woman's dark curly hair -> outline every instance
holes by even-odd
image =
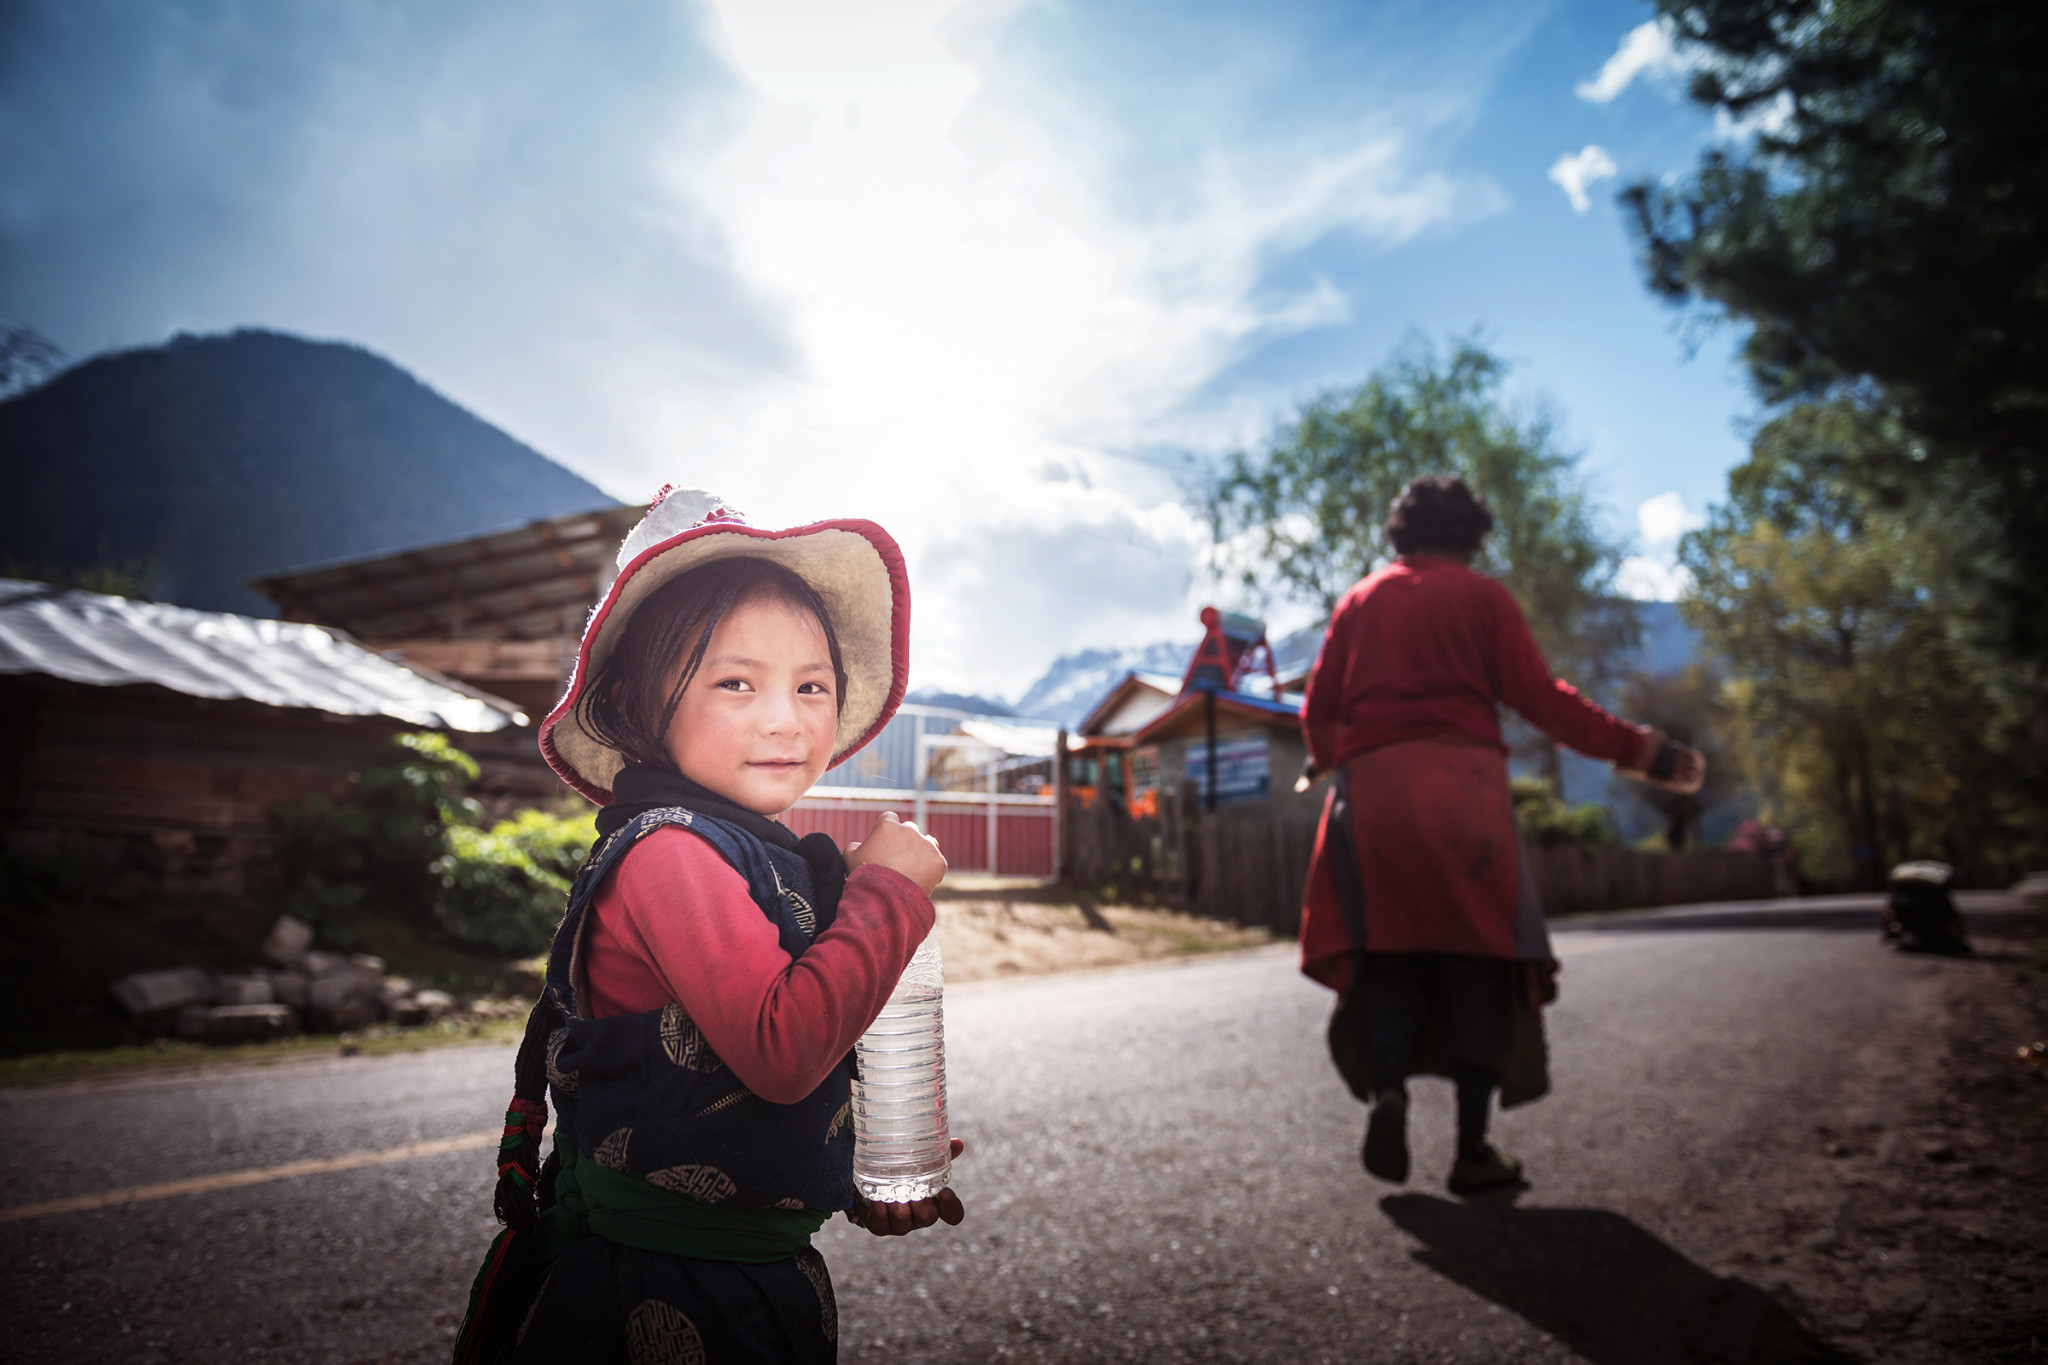
[[[1396,554],[1427,553],[1468,556],[1474,553],[1494,524],[1492,515],[1461,477],[1437,475],[1413,478],[1396,499],[1383,529]]]
[[[841,651],[827,608],[814,588],[792,570],[764,558],[737,556],[714,560],[686,571],[653,591],[633,612],[620,638],[594,670],[577,707],[578,719],[589,733],[634,764],[668,770],[675,768],[665,746],[666,733],[683,694],[698,671],[716,627],[734,606],[761,598],[778,601],[814,616],[825,636],[834,673],[836,705],[843,709],[847,682]]]

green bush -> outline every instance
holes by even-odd
[[[316,927],[324,943],[344,949],[353,946],[357,920],[366,916],[408,918],[424,916],[432,900],[428,866],[445,851],[447,831],[477,824],[483,809],[460,792],[479,775],[477,763],[441,734],[422,732],[397,735],[392,743],[403,752],[392,765],[369,768],[352,776],[353,792],[338,803],[314,794],[276,809],[278,855],[286,888],[284,909]]]
[[[1569,807],[1548,783],[1533,777],[1518,777],[1511,780],[1515,817],[1523,837],[1531,843],[1542,846],[1570,845],[1590,850],[1613,845],[1616,841],[1605,811],[1599,806],[1590,803]]]
[[[458,825],[446,830],[446,852],[431,864],[436,886],[432,910],[442,927],[463,941],[522,956],[545,950],[562,914],[574,875],[596,837],[594,811],[567,818],[539,810],[526,810],[487,829]]]

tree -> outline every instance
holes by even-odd
[[[2038,702],[2017,707],[1997,689],[1948,626],[1955,560],[1968,546],[1892,509],[1843,472],[1859,453],[1907,439],[1889,416],[1846,400],[1796,406],[1758,431],[1749,460],[1730,474],[1730,499],[1682,543],[1681,560],[1694,578],[1680,611],[1735,679],[1729,692],[1743,729],[1752,780],[1809,862],[1864,887],[1877,887],[1891,862],[1915,856],[1941,857],[1981,880],[2006,876],[2041,847],[2040,783],[2023,736],[2039,720]]]
[[[1850,472],[1878,497],[1898,502],[1924,526],[1979,521],[1988,531],[1975,555],[1952,566],[1970,593],[1953,604],[1977,623],[1979,638],[2004,657],[2048,663],[2048,250],[2048,79],[2048,9],[2038,4],[1900,0],[1657,0],[1679,46],[1697,62],[1692,97],[1754,135],[1707,152],[1691,176],[1665,189],[1645,180],[1623,192],[1651,289],[1749,328],[1743,352],[1761,395],[1772,404],[1853,394],[1886,407],[1907,434]]]
[[[62,368],[68,358],[60,347],[26,324],[0,321],[0,402],[44,382]]]
[[[1486,501],[1497,522],[1474,566],[1498,578],[1514,593],[1551,665],[1587,688],[1607,683],[1640,634],[1634,606],[1612,590],[1621,550],[1602,533],[1574,454],[1561,448],[1552,419],[1542,412],[1520,417],[1509,410],[1500,391],[1509,366],[1469,337],[1440,349],[1414,338],[1356,389],[1327,391],[1306,401],[1257,454],[1238,452],[1227,459],[1200,494],[1221,567],[1236,571],[1249,591],[1303,598],[1329,610],[1356,580],[1393,558],[1381,528],[1395,498],[1410,479],[1427,474],[1459,474]]]

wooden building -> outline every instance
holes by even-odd
[[[1127,765],[1134,733],[1171,705],[1180,688],[1180,679],[1173,676],[1132,671],[1110,689],[1066,739],[1066,788],[1069,798],[1085,811],[1103,799],[1121,808],[1129,795]]]
[[[372,650],[425,667],[514,702],[537,724],[562,695],[584,624],[616,574],[615,555],[625,536],[646,512],[645,505],[623,505],[537,521],[471,538],[363,559],[281,572],[255,580],[251,585],[278,605],[281,619],[344,629]]]
[[[15,580],[0,580],[0,844],[9,848],[83,839],[109,867],[142,872],[164,890],[239,893],[251,865],[269,846],[273,807],[311,793],[342,798],[356,772],[398,761],[391,739],[403,730],[447,731],[485,767],[486,782],[517,788],[527,767],[506,738],[524,734],[521,708],[501,698],[375,653],[332,629],[136,601]]]

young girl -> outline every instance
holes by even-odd
[[[838,1327],[830,1279],[809,1238],[836,1209],[883,1236],[963,1218],[952,1191],[912,1205],[864,1205],[852,1188],[851,1053],[935,919],[930,894],[947,869],[934,841],[888,814],[844,855],[823,833],[799,838],[773,818],[885,726],[905,692],[909,596],[900,552],[879,526],[848,520],[774,532],[749,527],[705,494],[664,492],[620,550],[621,571],[588,625],[568,693],[540,729],[542,753],[571,786],[600,804],[599,839],[576,881],[520,1055],[501,1158],[497,1210],[506,1225],[478,1277],[456,1361],[833,1361]],[[558,1115],[554,1151],[536,1171],[546,1089]]]

